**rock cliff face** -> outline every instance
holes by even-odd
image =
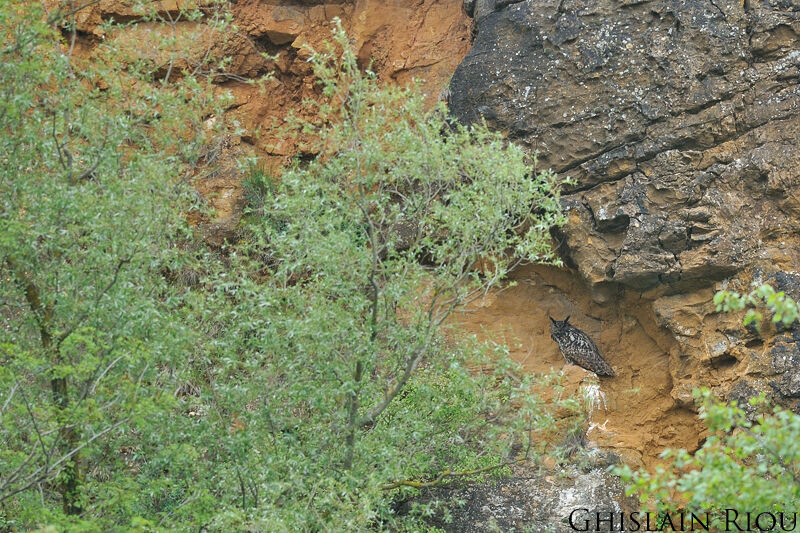
[[[474,17],[475,44],[452,78],[450,103],[453,113],[465,123],[481,119],[539,154],[539,163],[578,180],[565,197],[570,222],[557,234],[565,259],[581,278],[591,299],[565,293],[568,302],[543,307],[592,315],[632,315],[642,322],[650,320],[669,337],[660,342],[661,357],[668,366],[668,390],[674,404],[667,411],[691,407],[691,388],[706,385],[723,397],[743,400],[761,391],[796,408],[800,394],[800,331],[754,333],[742,329],[740,317],[716,315],[711,298],[721,286],[747,290],[750,281],[769,280],[798,296],[800,227],[800,4],[781,0],[758,1],[475,0],[463,2],[465,10]],[[621,336],[600,348],[629,354],[610,363],[637,371],[637,346],[619,346]],[[634,294],[639,303],[636,314],[627,309]],[[609,336],[598,324],[597,334]]]
[[[276,165],[304,149],[267,133],[272,122],[281,120],[315,89],[302,44],[317,45],[330,35],[330,18],[340,16],[365,66],[370,62],[384,81],[404,83],[417,76],[433,101],[441,96],[454,70],[449,99],[454,114],[465,123],[483,118],[514,140],[540,152],[540,164],[578,179],[565,198],[571,221],[556,235],[569,269],[526,267],[513,273],[518,285],[488,296],[460,320],[479,335],[500,336],[512,345],[512,355],[532,372],[566,368],[566,384],[575,387],[586,377],[580,368],[567,366],[549,336],[548,313],[559,320],[570,313],[572,322],[591,335],[618,375],[599,384],[605,397],[592,422],[589,439],[637,464],[653,465],[664,446],[696,448],[702,429],[692,411],[691,388],[710,385],[724,398],[746,399],[761,390],[796,408],[800,402],[800,329],[756,333],[742,329],[739,317],[715,314],[711,298],[721,286],[746,291],[751,281],[768,281],[800,298],[800,82],[800,5],[789,0],[709,0],[389,0],[239,0],[230,3],[237,31],[224,37],[197,23],[176,19],[178,4],[165,0],[157,5],[168,24],[151,23],[106,35],[99,23],[112,18],[121,22],[139,17],[128,0],[101,0],[75,15],[87,54],[94,39],[111,39],[162,66],[161,75],[179,76],[181,68],[208,54],[233,58],[217,86],[234,97],[228,114],[238,121],[243,135],[224,139],[213,149],[220,157],[214,172],[196,178],[195,186],[216,211],[215,220],[198,220],[210,241],[219,244],[233,236],[243,205],[241,175],[230,156],[250,149]],[[148,50],[148,32],[172,32],[176,50]],[[246,82],[273,70],[275,76],[263,92]],[[261,53],[280,56],[272,62]]]

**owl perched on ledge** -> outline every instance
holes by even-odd
[[[568,316],[562,321],[558,321],[550,317],[551,323],[551,337],[558,345],[567,362],[575,364],[595,373],[599,376],[615,377],[615,372],[600,354],[598,348],[587,334],[568,323],[570,317]]]

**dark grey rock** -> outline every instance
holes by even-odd
[[[472,49],[451,79],[451,112],[463,123],[486,119],[494,128],[508,133],[508,137],[540,153],[540,165],[574,177],[579,181],[564,200],[571,213],[569,224],[561,230],[565,253],[590,285],[612,282],[640,290],[667,283],[677,289],[708,285],[737,273],[754,261],[765,239],[777,239],[798,226],[800,186],[796,171],[800,166],[800,8],[796,2],[682,1],[548,0],[507,3],[494,0],[478,0],[473,4],[477,35]]]
[[[598,465],[582,469],[572,466],[550,471],[524,467],[515,467],[512,477],[488,483],[442,487],[423,492],[417,501],[422,503],[437,500],[450,503],[452,507],[451,522],[443,521],[441,513],[428,521],[432,524],[450,533],[526,532],[542,532],[563,533],[576,531],[569,526],[568,516],[577,509],[589,509],[588,513],[578,512],[576,518],[584,517],[598,511],[607,516],[608,512],[616,513],[618,522],[620,512],[630,512],[636,503],[624,495],[624,488],[618,478],[608,473],[604,467]],[[464,505],[455,505],[460,500]]]

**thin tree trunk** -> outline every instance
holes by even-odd
[[[53,310],[51,305],[44,305],[40,292],[30,276],[14,259],[9,257],[6,262],[24,292],[27,303],[37,320],[41,343],[43,351],[50,356],[54,367],[63,363],[50,331]],[[53,402],[58,411],[57,418],[60,425],[59,434],[61,441],[59,448],[62,454],[66,455],[78,448],[79,440],[75,427],[66,420],[66,413],[69,406],[69,395],[67,378],[53,376],[50,380]],[[62,472],[58,476],[57,489],[62,498],[63,511],[69,515],[78,515],[83,511],[79,501],[79,491],[82,481],[79,453],[74,453],[66,462]]]
[[[82,483],[80,453],[74,453],[68,460],[59,476],[58,490],[62,498],[62,504],[64,512],[69,515],[79,515],[83,511],[79,499],[79,490]],[[68,386],[66,377],[57,378],[53,377],[50,382],[53,395],[53,401],[60,411],[58,416],[61,426],[58,433],[61,439],[61,453],[65,455],[76,449],[79,444],[78,434],[74,424],[70,424],[65,418],[69,405]],[[62,361],[57,357],[57,365]]]
[[[363,373],[363,364],[361,360],[357,360],[354,378],[354,384],[352,393],[348,401],[348,425],[349,431],[346,438],[346,455],[344,467],[347,470],[351,469],[353,464],[356,433],[358,429],[357,418],[359,406],[358,391]]]

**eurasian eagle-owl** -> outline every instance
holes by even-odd
[[[599,376],[615,377],[615,372],[601,355],[596,345],[587,334],[568,323],[569,315],[562,321],[558,321],[550,317],[551,323],[551,337],[558,345],[567,362],[580,366],[595,373]]]

